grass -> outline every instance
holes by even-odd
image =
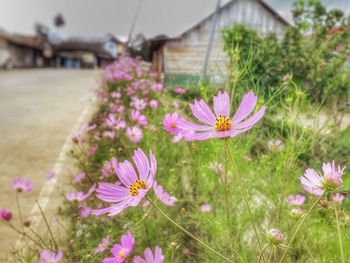
[[[151,193],[150,197],[173,219],[219,252],[236,262],[256,262],[259,255],[258,244],[231,167],[225,157],[223,140],[212,140],[201,142],[181,142],[174,144],[170,135],[162,129],[162,121],[165,114],[175,110],[172,106],[174,98],[180,103],[181,114],[190,115],[188,103],[192,98],[186,100],[174,96],[169,92],[165,92],[158,98],[161,105],[157,111],[147,110],[147,115],[151,129],[144,129],[144,137],[140,144],[131,144],[123,135],[112,142],[103,139],[98,142],[99,148],[96,154],[82,159],[87,171],[97,182],[103,161],[115,156],[121,161],[129,159],[133,150],[139,147],[147,151],[151,148],[157,158],[158,168],[156,179],[170,194],[177,198],[176,207],[164,207]],[[322,162],[331,161],[334,156],[343,163],[349,156],[348,148],[344,146],[350,133],[349,129],[328,137],[314,131],[299,127],[289,119],[277,119],[275,113],[281,101],[297,115],[301,110],[302,101],[291,95],[291,99],[278,97],[268,105],[270,109],[263,121],[245,135],[227,141],[243,181],[262,242],[266,244],[266,232],[272,228],[278,228],[283,232],[286,238],[290,238],[299,221],[289,215],[290,208],[283,199],[289,194],[304,193],[298,179],[306,167],[312,167],[319,170]],[[109,235],[114,243],[119,241],[120,236],[129,230],[134,234],[136,242],[134,254],[142,254],[146,247],[160,246],[163,250],[166,262],[222,262],[218,257],[185,235],[163,218],[151,206],[130,208],[113,218],[91,216],[86,219],[80,219],[76,211],[77,206],[67,202],[62,211],[62,216],[71,218],[67,240],[69,245],[65,249],[68,259],[84,262],[99,262],[109,254],[108,250],[99,255],[94,255],[95,249],[104,236]],[[335,219],[331,208],[321,208],[318,204],[291,247],[285,262],[340,262]],[[209,167],[212,162],[227,164],[230,220],[227,219],[224,201],[224,186],[220,181],[219,175],[211,171]],[[350,204],[347,199],[340,209],[341,224],[344,243],[345,258],[350,258],[349,219],[348,215]],[[269,151],[266,145],[268,140],[277,138],[281,139],[286,147],[280,152]],[[280,258],[285,248],[268,249],[274,263]],[[210,203],[214,209],[209,213],[203,213],[199,208],[202,203]],[[103,104],[93,121],[99,123],[106,110]],[[312,196],[307,196],[306,210],[314,200]],[[97,207],[100,202],[94,199],[88,204],[92,207]],[[349,188],[350,181],[346,173],[345,184]],[[76,155],[82,156],[81,152],[77,151]]]
[[[88,176],[82,183],[73,185],[77,191],[87,192],[93,182],[107,181],[114,182],[115,178],[101,178],[101,167],[114,156],[120,162],[131,159],[134,150],[141,147],[147,154],[151,148],[157,159],[156,181],[171,195],[178,199],[174,207],[165,206],[157,199],[152,191],[146,196],[151,200],[176,222],[214,249],[234,262],[259,262],[278,262],[301,219],[291,216],[291,208],[284,200],[290,194],[304,194],[307,198],[303,209],[305,213],[317,198],[305,193],[298,179],[308,167],[320,171],[322,163],[334,160],[343,166],[350,157],[350,147],[348,141],[350,134],[350,126],[342,132],[334,126],[315,129],[303,127],[300,115],[319,111],[318,105],[312,105],[306,95],[291,80],[272,92],[267,100],[259,99],[258,108],[265,103],[269,108],[263,119],[251,131],[225,141],[220,139],[194,142],[181,141],[173,143],[173,136],[164,130],[162,124],[165,114],[175,112],[190,118],[191,114],[189,104],[196,98],[203,98],[211,105],[216,89],[207,82],[200,84],[197,93],[192,90],[183,95],[176,95],[170,90],[152,91],[146,96],[159,101],[158,110],[145,109],[143,113],[148,117],[148,125],[142,129],[144,138],[138,143],[131,143],[123,130],[113,139],[102,136],[106,129],[104,122],[111,110],[110,105],[118,100],[110,95],[117,90],[122,92],[120,103],[129,110],[130,97],[125,95],[125,91],[135,82],[150,87],[155,80],[152,76],[137,77],[138,65],[132,67],[133,80],[105,81],[98,91],[99,107],[89,124],[97,124],[95,129],[80,134],[86,142],[77,144],[70,154],[76,160],[77,170],[85,172]],[[59,240],[59,246],[63,248],[65,262],[100,262],[110,255],[110,249],[127,231],[131,231],[135,238],[134,250],[126,262],[132,262],[133,255],[142,255],[146,247],[153,249],[157,246],[162,248],[165,262],[204,262],[224,262],[218,256],[179,230],[150,205],[131,207],[114,217],[92,215],[83,219],[79,213],[79,207],[86,206],[96,209],[107,205],[92,195],[88,200],[80,202],[65,201],[59,212],[60,217],[68,223],[68,227]],[[330,200],[326,209],[317,204],[301,227],[289,249],[284,262],[341,262],[336,220]],[[347,197],[342,205],[337,207],[345,259],[350,261],[350,203]],[[258,236],[266,252],[262,255],[242,193],[236,179],[233,167],[225,148],[226,142],[240,176],[257,228]],[[231,94],[234,111],[244,93],[251,88],[228,83],[226,89]],[[269,246],[268,231],[274,227],[283,233],[285,240],[282,245]],[[94,253],[101,240],[107,236],[111,237],[111,245],[102,253]],[[25,262],[34,262],[39,248],[33,248],[25,255],[16,256]],[[280,151],[268,149],[268,140],[280,139],[285,147]],[[132,74],[122,61],[114,63],[114,70]],[[348,168],[344,175],[344,189],[350,189],[350,178]],[[210,168],[216,161],[225,167],[221,172]],[[211,204],[211,212],[205,213],[199,208],[203,204]],[[259,96],[259,84],[251,86]],[[91,147],[98,145],[96,153],[91,153]],[[222,181],[226,171],[227,189]],[[178,110],[174,106],[174,100],[179,104]],[[323,199],[332,199],[328,193]]]

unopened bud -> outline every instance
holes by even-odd
[[[171,242],[170,245],[171,248],[175,249],[179,248],[179,244],[178,244],[175,242]]]
[[[320,204],[323,208],[327,208],[329,203],[328,204],[328,200],[324,199],[322,200],[320,200]]]
[[[283,82],[290,82],[288,81],[292,80],[292,75],[290,74],[286,74],[282,79]]]
[[[267,238],[270,243],[270,244],[275,246],[279,245],[283,243],[285,238],[284,239],[284,235],[277,229],[272,229],[268,231]]]
[[[3,220],[8,221],[10,221],[12,217],[12,213],[9,211],[4,209],[0,209],[0,216]]]
[[[29,227],[31,225],[31,221],[27,219],[28,220],[24,220],[23,223],[23,224],[25,227]]]
[[[299,218],[303,216],[304,215],[304,211],[302,209],[298,208],[293,208],[290,212],[290,216],[294,218]]]

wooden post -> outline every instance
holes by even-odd
[[[217,1],[216,10],[213,16],[213,22],[210,34],[206,51],[206,54],[204,64],[203,75],[203,79],[205,79],[207,75],[207,69],[210,57],[210,54],[214,38],[216,29],[217,18],[218,16],[218,12],[220,8],[221,4],[221,0],[219,0]]]

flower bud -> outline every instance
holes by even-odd
[[[341,205],[345,197],[343,197],[345,196],[339,193],[337,193],[333,195],[332,198],[333,203],[337,206]]]
[[[170,248],[176,249],[179,248],[179,244],[178,244],[175,242],[171,242],[170,244]]]
[[[304,211],[302,209],[298,208],[294,208],[289,212],[291,213],[289,213],[291,217],[295,218],[299,218],[303,216],[304,215]]]
[[[328,200],[324,199],[322,200],[320,200],[320,204],[323,208],[327,208],[329,203],[328,204]]]
[[[28,219],[23,221],[23,225],[26,227],[29,227],[31,225],[31,221]]]
[[[288,81],[292,80],[292,75],[290,74],[286,74],[282,79],[283,82],[290,82]]]
[[[267,238],[268,240],[271,245],[277,246],[283,243],[285,238],[284,239],[284,235],[277,229],[271,229],[268,231]]]
[[[4,209],[0,209],[0,216],[3,220],[8,221],[10,221],[12,217],[12,213],[9,211]]]

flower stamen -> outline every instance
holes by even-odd
[[[147,185],[145,181],[143,180],[137,180],[132,184],[131,184],[129,188],[129,192],[131,196],[138,196],[140,188],[141,189],[146,189],[147,187]]]
[[[215,126],[216,130],[220,132],[227,131],[229,131],[231,129],[232,123],[230,119],[224,115],[219,115],[216,119]]]
[[[122,248],[119,252],[119,256],[122,260],[125,256],[125,250],[123,249]]]

